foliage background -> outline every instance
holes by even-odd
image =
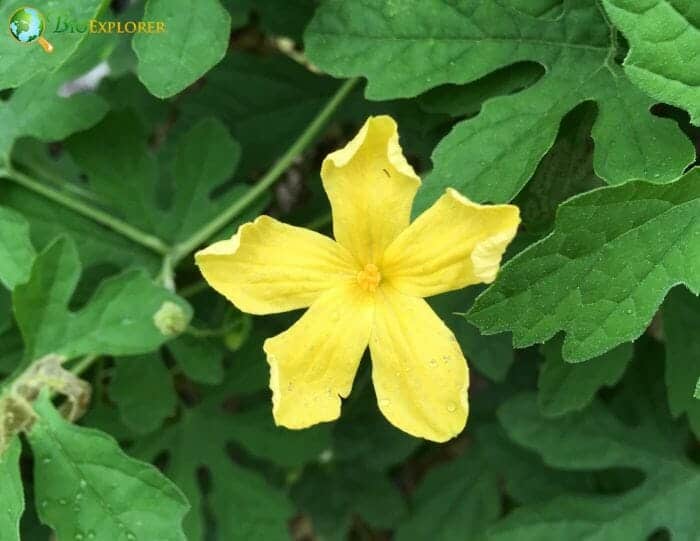
[[[70,539],[141,540],[410,539],[584,540],[698,539],[700,385],[700,175],[695,168],[700,116],[700,5],[690,0],[328,0],[155,0],[139,1],[49,0],[35,7],[65,19],[166,20],[169,31],[162,36],[47,34],[57,49],[53,55],[0,38],[0,376],[1,439],[8,447],[0,461],[0,539]],[[262,341],[287,327],[298,316],[246,317],[204,286],[192,263],[191,251],[262,212],[330,234],[330,212],[317,175],[322,157],[346,142],[368,115],[383,113],[396,117],[409,161],[425,176],[414,211],[419,213],[450,185],[477,201],[514,202],[522,209],[523,225],[508,255],[509,261],[492,287],[442,295],[429,301],[457,335],[472,369],[470,421],[461,437],[440,446],[413,439],[390,426],[377,411],[366,358],[339,421],[297,433],[273,426]],[[15,381],[36,359],[63,355],[66,370],[32,382],[33,415],[16,399]],[[78,425],[65,421],[53,406],[77,394],[72,373],[91,383],[94,395]],[[71,82],[102,62],[110,69],[96,88]],[[0,4],[1,20],[24,2],[6,0]]]

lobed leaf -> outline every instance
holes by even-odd
[[[18,89],[5,101],[0,101],[0,124],[3,128],[0,132],[0,163],[9,161],[10,154],[15,140],[21,137],[34,137],[45,142],[60,140],[74,133],[88,128],[100,121],[107,111],[107,105],[101,97],[91,93],[82,93],[69,97],[61,97],[58,92],[59,87],[72,75],[60,72],[54,75],[41,75],[33,78]],[[0,40],[1,44],[7,40]]]
[[[156,156],[149,149],[144,128],[132,111],[111,113],[104,121],[93,129],[73,137],[68,144],[72,156],[88,175],[89,183],[95,192],[114,207],[117,212],[133,225],[173,242],[182,241],[241,196],[245,189],[240,183],[214,198],[213,192],[231,178],[239,161],[240,149],[221,122],[212,118],[203,119],[191,127],[177,139],[172,152],[173,168],[161,168]],[[169,201],[165,210],[159,202],[161,173],[170,181],[167,186]]]
[[[535,396],[530,394],[521,395],[504,405],[499,412],[499,417],[509,434],[517,443],[540,454],[547,464],[567,470],[602,470],[608,468],[633,468],[643,473],[641,481],[617,494],[602,494],[567,493],[547,501],[521,506],[492,528],[488,540],[509,541],[576,539],[598,540],[621,539],[645,539],[660,529],[666,529],[673,539],[692,539],[700,524],[697,514],[687,504],[700,492],[700,469],[685,456],[686,432],[671,423],[654,389],[658,388],[658,364],[652,356],[644,364],[636,363],[621,400],[627,407],[636,410],[636,425],[625,423],[599,401],[583,412],[571,414],[555,419],[546,419],[539,414]]]
[[[8,208],[0,207],[0,281],[7,289],[12,290],[17,284],[25,282],[28,278],[35,256],[35,252],[29,236],[29,225],[22,215]]]
[[[60,539],[93,539],[97,541],[135,541],[139,539],[158,539],[164,541],[186,541],[181,522],[189,506],[183,494],[154,467],[131,458],[124,454],[112,438],[101,432],[76,426],[64,421],[52,405],[47,394],[42,394],[34,406],[39,416],[28,436],[35,458],[35,485],[37,508],[41,521],[53,528]]]
[[[668,391],[669,408],[675,418],[686,412],[691,428],[700,436],[700,402],[694,394],[700,379],[700,324],[700,299],[683,288],[675,288],[669,295],[662,309],[663,325],[666,341],[666,366],[665,379]]]
[[[367,97],[374,99],[411,97],[443,83],[467,84],[503,67],[522,61],[539,62],[547,71],[538,83],[519,93],[487,100],[477,117],[457,124],[435,149],[432,156],[434,167],[416,201],[418,212],[428,207],[449,185],[476,201],[506,202],[512,199],[528,181],[540,160],[553,143],[562,117],[582,101],[595,100],[600,112],[592,133],[596,143],[594,162],[596,174],[612,185],[638,179],[664,183],[676,178],[693,158],[692,146],[670,121],[653,117],[648,110],[654,102],[629,82],[614,61],[616,43],[610,42],[610,30],[598,6],[586,0],[566,0],[561,16],[553,20],[535,18],[501,2],[472,0],[456,3],[445,0],[414,0],[398,3],[375,0],[335,0],[322,4],[306,31],[307,53],[312,61],[336,77],[367,76]]]
[[[37,256],[28,281],[16,287],[12,295],[15,316],[25,342],[25,358],[31,360],[52,352],[70,358],[86,354],[130,355],[152,351],[172,337],[174,331],[159,324],[155,315],[168,303],[172,303],[180,313],[180,327],[185,326],[191,315],[191,309],[185,301],[156,284],[142,271],[129,271],[104,281],[85,307],[76,312],[69,310],[69,303],[82,271],[75,244],[69,238],[60,238]]]
[[[160,98],[172,97],[193,83],[223,59],[228,47],[231,24],[230,16],[217,0],[147,0],[143,20],[165,24],[165,31],[161,33],[140,33],[135,36],[132,43],[134,51],[138,58],[138,76],[151,93]]]
[[[562,340],[552,339],[541,347],[545,360],[541,367],[538,382],[538,404],[543,415],[547,417],[555,417],[585,408],[593,399],[597,391],[604,386],[611,386],[619,381],[632,357],[633,348],[631,344],[623,344],[599,356],[584,363],[569,363],[562,358],[561,351]]]
[[[669,289],[679,283],[685,283],[693,292],[700,290],[700,171],[695,169],[673,183],[664,185],[636,182],[622,186],[602,188],[570,199],[559,208],[553,232],[505,264],[495,283],[478,298],[468,314],[468,319],[487,334],[506,331],[512,332],[514,345],[520,347],[546,341],[560,331],[566,332],[562,356],[569,361],[582,361],[602,354],[620,344],[635,339],[644,331]]]
[[[440,541],[455,541],[465,539],[478,539],[489,524],[501,514],[501,498],[497,478],[484,461],[477,449],[471,448],[468,452],[449,463],[433,468],[418,487],[413,497],[413,514],[399,525],[396,537],[397,541],[418,541],[430,538]]]
[[[129,357],[121,357],[116,360],[115,370],[109,388],[109,395],[116,404],[125,425],[136,433],[146,433],[151,432],[161,427],[165,419],[173,415],[176,409],[177,399],[170,372],[163,363],[160,354],[156,352],[144,355]]]
[[[25,508],[24,494],[20,469],[20,457],[22,446],[19,437],[14,437],[6,450],[0,450],[0,477],[2,481],[0,485],[0,530],[3,534],[3,540],[10,541],[20,541],[19,523]]]
[[[694,124],[700,125],[700,9],[697,3],[684,0],[603,0],[602,4],[611,20],[626,36],[630,44],[630,50],[624,62],[625,72],[632,82],[659,101],[677,106],[688,111]]]
[[[220,534],[223,539],[234,541],[284,541],[290,538],[286,522],[293,517],[294,511],[286,496],[279,492],[272,491],[267,483],[258,475],[234,464],[230,464],[229,482],[219,482],[215,484],[212,496],[212,507],[219,520],[218,525]],[[233,507],[235,513],[230,512]]]
[[[253,523],[259,526],[261,535],[271,535],[273,539],[286,530],[286,523],[290,513],[286,497],[275,487],[269,484],[256,472],[242,468],[232,463],[226,449],[227,443],[233,439],[231,435],[233,419],[225,414],[220,401],[212,396],[194,408],[184,410],[178,422],[142,439],[133,450],[135,455],[148,460],[153,460],[165,454],[167,461],[164,472],[184,491],[193,508],[185,519],[184,528],[189,541],[203,541],[206,537],[206,519],[205,509],[209,508],[207,496],[203,494],[199,484],[200,472],[206,470],[211,481],[212,491],[212,504],[216,521],[225,531],[233,534],[234,524],[240,524],[245,535],[254,535]],[[239,505],[232,507],[223,504],[230,497]]]

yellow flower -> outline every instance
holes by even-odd
[[[504,250],[515,235],[520,219],[517,207],[510,205],[484,206],[475,204],[451,189],[411,224],[411,206],[420,181],[399,147],[396,122],[388,116],[370,117],[357,135],[344,148],[328,155],[322,164],[321,177],[332,208],[335,241],[316,232],[288,225],[264,215],[240,227],[233,239],[217,242],[196,254],[196,261],[207,282],[245,313],[268,314],[310,307],[290,329],[264,342],[270,370],[275,423],[291,428],[302,428],[339,418],[342,398],[348,397],[362,355],[369,344],[372,361],[372,378],[381,411],[392,424],[411,435],[444,442],[463,431],[468,413],[468,368],[455,337],[422,298],[495,279]]]

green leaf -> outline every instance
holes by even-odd
[[[648,110],[654,102],[630,83],[612,60],[616,44],[610,43],[610,30],[596,3],[580,0],[568,0],[560,18],[549,20],[531,17],[499,3],[486,0],[466,0],[457,5],[446,0],[411,0],[399,4],[374,0],[332,0],[321,5],[306,32],[306,50],[310,60],[336,77],[367,76],[367,97],[374,99],[410,97],[445,83],[469,83],[505,66],[522,61],[538,62],[547,69],[541,80],[521,93],[489,99],[476,118],[459,123],[432,153],[434,167],[415,201],[418,211],[427,208],[449,185],[476,201],[508,202],[522,189],[553,142],[562,117],[582,101],[597,101],[600,113],[592,133],[597,145],[594,160],[596,175],[614,185],[638,178],[663,183],[676,178],[693,158],[693,147],[671,120],[654,118]]]
[[[193,83],[223,59],[228,47],[231,22],[229,14],[220,4],[218,0],[148,0],[143,17],[144,21],[164,22],[166,32],[149,34],[145,33],[137,34],[134,38],[132,44],[139,61],[137,71],[139,78],[152,94],[160,98],[165,98],[175,95]]]
[[[555,143],[539,164],[532,178],[512,203],[520,208],[523,227],[528,234],[538,237],[548,233],[553,226],[558,206],[571,196],[605,185],[593,172],[593,141],[590,134],[595,118],[595,107],[589,102],[578,106],[564,117]]]
[[[377,528],[388,529],[397,526],[406,513],[406,505],[399,492],[386,476],[365,468],[362,464],[345,464],[330,468],[319,467],[307,468],[301,480],[293,487],[292,496],[302,510],[311,516],[316,534],[321,538],[329,540],[347,540],[347,531],[354,515],[359,515],[371,525]]]
[[[3,180],[0,184],[0,199],[4,205],[20,212],[29,223],[32,241],[35,247],[40,250],[50,244],[60,235],[70,236],[76,243],[81,261],[86,268],[98,265],[118,270],[133,267],[144,268],[154,273],[160,269],[161,260],[151,251],[138,245],[107,228],[98,225],[93,221],[24,188]]]
[[[97,195],[112,205],[125,220],[140,228],[151,232],[155,232],[155,183],[158,176],[158,166],[155,158],[148,149],[146,131],[135,115],[130,112],[110,113],[101,123],[91,130],[76,135],[68,141],[68,150],[78,165],[87,175],[90,186]]]
[[[495,382],[500,382],[504,381],[514,360],[514,356],[510,336],[506,335],[492,336],[483,336],[476,327],[468,323],[460,312],[464,312],[465,306],[471,305],[477,293],[478,288],[471,288],[467,291],[453,292],[431,298],[429,303],[440,317],[454,333],[463,352],[469,364],[474,366],[479,372]]]
[[[89,353],[94,354],[128,355],[150,352],[172,337],[170,330],[157,328],[156,314],[167,303],[173,303],[181,312],[185,325],[191,314],[191,309],[187,303],[172,293],[158,286],[143,271],[130,271],[106,280],[102,283],[86,306],[76,312],[69,311],[68,306],[80,276],[81,268],[75,245],[70,239],[60,238],[36,257],[28,282],[16,287],[13,293],[13,302],[16,319],[24,337],[27,359],[35,359],[49,353],[55,353],[70,358]]]
[[[177,403],[177,398],[170,373],[163,363],[159,353],[153,353],[145,355],[119,358],[115,360],[115,371],[109,386],[109,395],[116,404],[120,412],[121,418],[125,425],[138,433],[152,432],[160,427],[165,419],[174,415]]]
[[[561,0],[504,0],[503,4],[511,7],[521,12],[534,17],[547,18],[554,18],[560,15],[562,10],[562,4]]]
[[[228,532],[237,524],[245,525],[258,524],[263,533],[277,534],[284,531],[290,514],[283,495],[278,489],[266,483],[256,472],[245,470],[233,464],[227,453],[227,444],[234,439],[231,435],[232,417],[225,414],[220,400],[210,397],[194,408],[184,409],[177,423],[142,439],[133,450],[135,455],[151,461],[166,454],[167,461],[164,472],[184,491],[193,508],[184,521],[185,532],[189,541],[201,541],[205,540],[206,526],[205,513],[209,510],[208,499],[202,492],[199,481],[202,469],[206,469],[211,480],[216,523],[220,525]],[[238,505],[224,505],[229,497],[234,498]]]
[[[229,421],[230,425],[229,432],[231,437],[239,446],[258,458],[268,460],[286,468],[301,467],[306,463],[318,460],[324,451],[331,450],[331,427],[328,423],[301,430],[292,430],[276,426],[273,421],[271,403],[266,402],[249,410],[236,413]]]
[[[232,16],[240,21],[239,27],[247,23],[248,11],[254,10],[258,20],[258,24],[273,38],[280,36],[288,37],[297,42],[301,41],[302,32],[312,16],[317,5],[317,0],[266,0],[262,2],[254,0],[224,0],[224,4],[232,12]]]
[[[287,497],[280,492],[273,491],[267,483],[258,475],[231,463],[227,475],[231,482],[219,482],[215,484],[211,498],[213,510],[218,518],[218,531],[221,539],[233,541],[285,541],[291,538],[286,523],[294,516],[294,511]]]
[[[625,72],[636,85],[659,101],[677,106],[690,112],[692,124],[700,124],[700,45],[700,11],[695,3],[682,0],[603,0],[602,4],[613,24],[621,30],[630,43],[630,50],[624,62]]]
[[[700,435],[700,402],[695,395],[700,377],[700,323],[700,299],[683,288],[675,288],[669,295],[663,307],[663,321],[666,340],[666,371],[665,376],[671,413],[676,417],[686,412],[695,434]]]
[[[567,492],[588,492],[591,486],[590,475],[585,472],[559,470],[546,465],[538,454],[515,444],[507,435],[501,426],[489,423],[477,429],[477,439],[490,468],[505,482],[505,491],[518,504],[544,502]]]
[[[562,339],[552,339],[541,347],[545,360],[541,367],[538,382],[538,403],[542,414],[548,417],[555,417],[582,409],[590,403],[598,390],[604,386],[612,386],[620,380],[632,356],[633,349],[631,344],[623,344],[600,356],[582,363],[573,364],[565,361],[561,354]]]
[[[35,255],[34,249],[29,236],[29,225],[22,215],[8,208],[0,207],[0,281],[7,289],[12,290],[17,284],[25,282],[28,278]]]
[[[220,122],[214,119],[202,119],[181,136],[174,148],[172,170],[168,170],[170,203],[164,211],[158,200],[161,173],[157,159],[148,148],[147,135],[139,120],[130,112],[111,113],[100,125],[71,139],[68,144],[72,156],[88,175],[90,185],[97,194],[107,201],[129,222],[143,230],[154,233],[173,242],[183,240],[237,199],[247,189],[241,185],[236,185],[214,199],[211,193],[231,178],[238,164],[240,148]]]
[[[2,481],[0,486],[0,529],[3,533],[3,540],[10,541],[20,541],[19,524],[25,507],[23,487],[19,463],[22,447],[19,437],[14,437],[6,450],[0,450],[0,477]]]
[[[522,347],[547,340],[561,330],[566,333],[563,349],[564,360],[579,361],[600,355],[620,344],[635,339],[643,332],[669,289],[679,283],[684,283],[694,292],[700,291],[700,169],[695,169],[674,183],[663,185],[635,182],[623,186],[602,188],[570,199],[559,208],[553,233],[507,262],[493,285],[478,297],[467,318],[487,334],[511,330],[515,347]]]
[[[166,541],[185,541],[181,523],[189,507],[184,495],[155,468],[125,455],[114,440],[102,432],[73,425],[63,420],[44,392],[34,406],[39,416],[28,436],[35,458],[35,485],[38,514],[42,522],[53,528],[60,539],[93,539],[97,541],[134,541],[138,539],[156,539]]]
[[[115,79],[110,78],[102,81],[98,89],[99,94],[109,102],[112,111],[133,110],[144,124],[152,126],[166,122],[171,111],[173,105],[152,96],[133,73],[129,72],[124,75]]]
[[[47,55],[36,42],[27,45],[19,43],[5,32],[0,44],[0,56],[3,60],[0,66],[0,89],[18,87],[35,76],[56,70],[72,56],[82,41],[89,35],[88,33],[68,32],[58,33],[54,32],[58,17],[75,21],[86,21],[96,18],[105,5],[107,0],[49,0],[40,4],[39,8],[45,17],[46,23],[44,36],[54,47],[53,53]],[[16,10],[27,5],[23,0],[8,0],[0,9],[0,20],[7,21]]]
[[[598,401],[583,412],[552,419],[541,418],[535,395],[520,395],[502,407],[498,416],[511,437],[519,444],[540,454],[548,465],[565,470],[585,471],[618,468],[632,468],[644,474],[642,480],[626,490],[614,494],[590,495],[569,493],[544,502],[520,507],[511,513],[493,529],[488,539],[496,541],[550,541],[565,539],[610,540],[647,539],[660,528],[667,529],[671,539],[693,539],[700,526],[700,519],[692,506],[687,505],[700,493],[700,468],[686,457],[686,431],[671,423],[659,392],[660,366],[656,358],[650,358],[646,364],[634,364],[619,403],[636,412],[634,424],[626,424]]]
[[[236,353],[231,368],[227,371],[224,386],[227,392],[236,395],[246,396],[269,388],[269,368],[263,348],[264,340],[282,330],[276,328],[273,332],[259,324],[253,328],[252,333]]]
[[[399,525],[396,537],[397,541],[419,541],[427,539],[434,539],[438,541],[460,541],[466,539],[479,539],[487,525],[500,516],[501,510],[501,497],[497,478],[485,462],[478,449],[471,447],[461,456],[448,463],[431,469],[418,487],[413,497],[413,506],[411,515]]]
[[[168,347],[179,367],[187,377],[196,382],[213,385],[223,382],[224,370],[222,364],[225,352],[224,348],[218,341],[206,339],[200,339],[184,334],[168,343]]]
[[[10,374],[20,365],[23,353],[23,346],[22,337],[19,331],[15,326],[12,326],[0,334],[0,375]]]
[[[356,378],[353,391],[348,399],[344,401],[342,415],[333,427],[333,446],[332,461],[349,464],[362,464],[363,469],[382,472],[408,459],[421,445],[420,440],[394,428],[379,411],[375,394],[370,383],[369,369],[365,368]]]
[[[211,193],[232,177],[238,165],[241,153],[240,145],[233,139],[225,126],[218,119],[206,118],[197,123],[181,137],[177,144],[172,173],[173,198],[167,213],[164,236],[175,241],[182,240],[220,213],[244,192],[245,188],[239,185],[214,199]]]
[[[244,178],[273,162],[285,148],[289,147],[337,89],[337,83],[331,79],[314,74],[293,61],[281,55],[263,57],[242,53],[228,56],[219,66],[208,74],[200,90],[190,93],[182,99],[182,121],[190,125],[208,116],[216,116],[227,126],[242,148],[242,161],[239,173]]]
[[[473,116],[478,113],[486,100],[504,94],[511,94],[522,90],[534,84],[543,74],[543,69],[541,65],[531,62],[522,62],[498,70],[470,83],[463,85],[444,85],[433,89],[420,96],[418,100],[422,108],[429,113],[446,114],[456,118]]]
[[[14,141],[20,137],[30,136],[45,141],[60,140],[75,132],[86,129],[98,122],[107,112],[107,104],[102,98],[92,93],[80,93],[67,98],[59,96],[58,89],[70,75],[60,72],[55,75],[41,75],[33,78],[14,92],[8,100],[0,103],[0,125],[4,126],[0,133],[0,162],[8,161]],[[10,40],[2,39],[0,44]]]

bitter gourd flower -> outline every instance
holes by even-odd
[[[349,395],[362,356],[368,345],[372,362],[372,378],[380,410],[393,425],[412,435],[435,441],[446,441],[463,431],[468,413],[467,395],[469,380],[467,364],[456,338],[423,298],[474,284],[494,281],[505,249],[513,238],[520,222],[518,208],[511,205],[478,205],[450,189],[410,224],[411,205],[421,181],[401,152],[395,120],[387,116],[370,117],[357,135],[343,148],[328,155],[322,165],[321,178],[332,208],[334,240],[314,231],[285,224],[265,215],[241,226],[233,238],[214,243],[196,254],[196,261],[207,282],[242,311],[254,314],[269,314],[309,307],[302,317],[286,331],[265,341],[263,348],[270,366],[273,413],[276,423],[289,428],[303,428],[340,417],[341,399]]]

